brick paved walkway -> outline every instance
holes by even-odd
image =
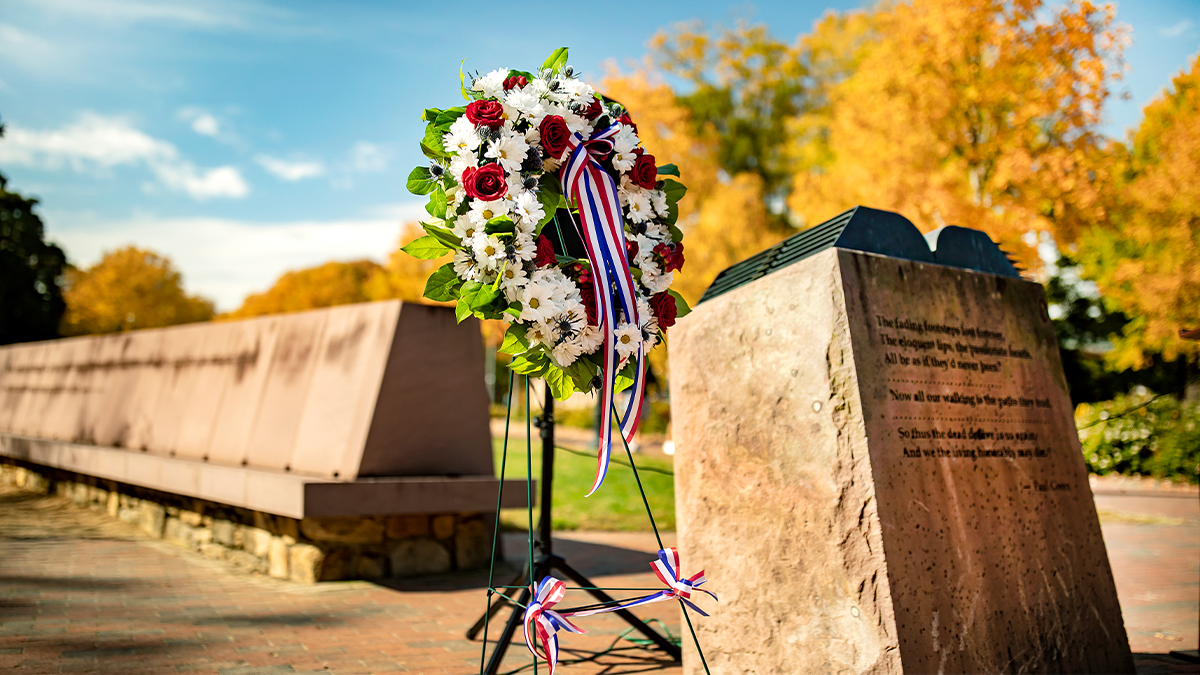
[[[147,539],[135,528],[60,500],[0,486],[0,673],[215,673],[233,675],[304,672],[369,673],[375,672],[478,673],[479,643],[462,640],[462,633],[481,611],[485,574],[433,577],[386,587],[362,581],[305,586],[244,573],[161,541]],[[1200,667],[1149,654],[1196,648],[1200,603],[1200,502],[1195,493],[1147,494],[1100,484],[1096,496],[1129,636],[1141,673],[1200,673]],[[652,536],[634,533],[565,534],[556,549],[605,586],[657,586],[651,574],[641,572],[655,548]],[[652,651],[631,649],[563,669],[565,673],[679,672],[679,667]],[[612,616],[588,619],[589,636],[572,636],[569,644],[582,650],[603,650],[626,626]],[[645,608],[641,616],[668,619],[672,631],[678,633],[678,612],[666,604]],[[506,670],[530,663],[523,645],[512,648]],[[523,540],[514,536],[507,544],[515,553]],[[506,579],[515,572],[509,567],[499,576]]]
[[[232,570],[222,564],[143,535],[133,527],[57,498],[0,487],[0,672],[41,673],[201,673],[248,675],[301,672],[370,673],[477,673],[481,643],[463,640],[463,631],[482,612],[486,574],[449,575],[386,587],[366,582],[343,582],[306,586]],[[646,543],[643,535],[597,533],[586,542],[561,541],[556,549],[604,586],[658,586],[646,563],[654,556],[624,547]],[[651,650],[631,649],[599,658],[600,664],[580,664],[566,671],[572,673],[680,672],[678,667]],[[610,645],[627,625],[609,616],[588,619],[586,636],[572,636],[571,647],[598,651]],[[643,618],[662,617],[678,632],[678,611],[664,603],[639,613]],[[504,667],[509,670],[531,662],[521,643],[512,649]],[[515,570],[503,570],[504,584]]]

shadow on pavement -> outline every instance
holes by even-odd
[[[1169,654],[1153,653],[1133,653],[1137,675],[1162,675],[1195,674],[1200,673],[1200,663],[1186,660]]]

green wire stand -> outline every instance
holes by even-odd
[[[556,570],[577,585],[571,588],[588,591],[601,605],[610,606],[619,602],[605,591],[634,589],[600,587],[569,565],[564,558],[554,553],[551,532],[551,501],[554,467],[554,399],[547,385],[542,415],[536,421],[542,443],[542,458],[538,529],[533,529],[532,429],[534,425],[530,412],[530,379],[525,377],[526,473],[528,532],[526,559],[522,571],[507,585],[496,585],[495,569],[499,551],[500,527],[499,519],[507,462],[514,382],[517,378],[515,374],[509,378],[508,398],[500,473],[501,478],[496,510],[491,561],[489,570],[486,611],[466,633],[467,639],[474,640],[482,632],[483,636],[480,661],[480,675],[496,675],[518,629],[522,628],[524,611],[538,582]],[[626,609],[612,612],[632,626],[619,638],[640,646],[660,649],[677,662],[681,658],[680,638],[671,636],[662,623],[666,637]],[[660,551],[663,545],[628,445],[621,437]],[[507,606],[511,612],[488,657],[489,638],[488,629],[492,618]],[[685,605],[680,600],[680,606],[705,671],[709,671]],[[536,675],[539,658],[533,656],[533,671]],[[640,639],[627,637],[634,632],[641,633]],[[662,589],[636,589],[654,592]],[[594,660],[597,654],[582,660]],[[560,661],[564,665],[575,661]]]

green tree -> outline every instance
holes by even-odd
[[[181,276],[169,259],[152,252],[131,246],[106,253],[100,262],[86,270],[68,269],[66,276],[67,283],[64,294],[67,310],[62,319],[62,334],[69,335],[110,333],[135,329],[159,327],[210,320],[214,315],[213,303],[206,299],[188,295],[184,292]]]
[[[43,223],[34,211],[38,201],[7,190],[7,179],[0,173],[0,300],[0,344],[33,341],[58,337],[58,323],[65,309],[60,282],[66,262],[64,252],[57,246],[45,242]],[[0,137],[4,126],[0,123]]]

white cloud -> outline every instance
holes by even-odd
[[[383,171],[387,165],[387,157],[381,146],[365,141],[358,141],[352,148],[350,154],[352,168],[361,173]]]
[[[225,29],[230,28],[247,30],[259,28],[263,22],[284,20],[291,16],[288,12],[263,4],[245,1],[207,0],[185,3],[161,2],[157,0],[26,0],[31,4],[56,15],[97,20],[113,23],[138,23],[147,22],[180,24],[203,29]]]
[[[195,133],[206,136],[216,138],[221,135],[221,130],[219,121],[211,114],[204,110],[196,107],[185,107],[179,111],[178,115],[181,120],[191,123],[191,128]]]
[[[373,259],[381,262],[397,246],[402,223],[422,212],[421,203],[414,202],[374,209],[367,217],[357,219],[266,223],[212,218],[160,218],[145,215],[121,220],[99,219],[89,214],[45,210],[42,215],[50,238],[62,245],[75,265],[95,264],[105,251],[132,244],[154,250],[171,258],[184,275],[187,290],[213,299],[222,311],[238,308],[246,295],[268,289],[283,272],[314,266],[333,260]]]
[[[241,198],[249,194],[249,187],[236,167],[226,166],[205,170],[180,157],[178,150],[169,142],[148,135],[121,118],[85,113],[76,122],[56,130],[33,130],[10,124],[0,145],[0,162],[56,170],[68,166],[77,171],[105,171],[119,165],[145,164],[161,183],[174,190],[182,191],[199,200],[217,197]]]
[[[1169,38],[1176,38],[1188,31],[1192,26],[1192,21],[1185,19],[1171,26],[1160,28],[1159,31],[1162,36]]]
[[[264,154],[256,155],[255,160],[269,172],[279,178],[290,182],[320,176],[326,173],[325,165],[318,161],[291,161],[275,158]]]

